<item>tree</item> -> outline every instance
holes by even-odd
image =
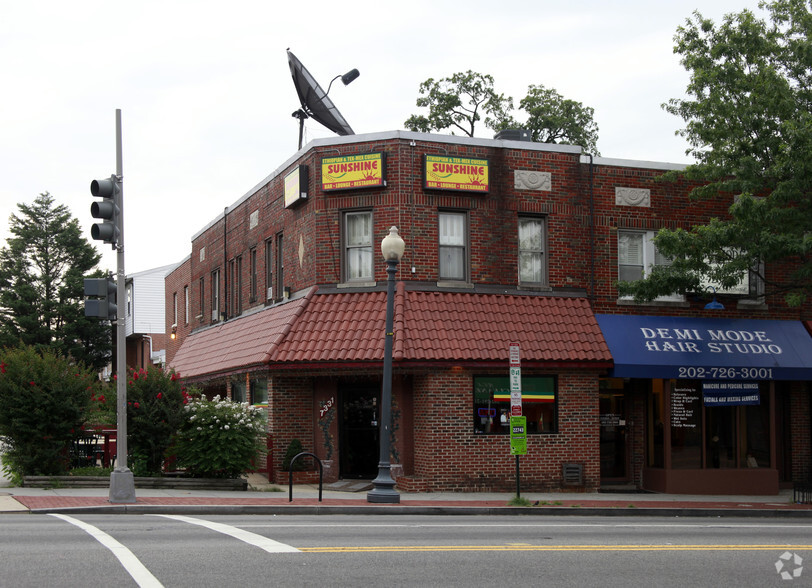
[[[0,252],[0,346],[15,346],[20,343],[40,348],[48,347],[61,354],[68,355],[96,369],[103,367],[109,359],[111,332],[108,322],[85,318],[83,303],[83,278],[95,268],[101,257],[93,246],[82,236],[78,222],[64,205],[55,205],[52,195],[46,193],[38,195],[33,204],[18,204],[19,214],[10,215],[10,236]]]
[[[0,351],[0,436],[7,440],[7,451],[3,459],[15,475],[58,475],[66,473],[69,463],[69,443],[81,435],[94,392],[102,385],[92,372],[70,359],[43,348],[38,350],[29,345]]]
[[[490,128],[496,128],[507,116],[509,111],[513,109],[512,99],[496,92],[493,87],[494,81],[491,75],[477,73],[470,70],[464,73],[457,73],[448,78],[437,80],[430,78],[422,83],[419,90],[421,95],[416,102],[417,106],[429,109],[428,116],[420,115],[412,115],[404,123],[409,130],[422,132],[439,131],[453,127],[461,131],[468,136],[473,137],[476,123],[482,119],[482,112],[486,114],[485,124]]]
[[[127,401],[127,416],[132,469],[136,476],[155,476],[160,475],[167,457],[167,452],[184,419],[184,406],[189,402],[189,397],[182,385],[178,375],[154,366],[149,366],[145,369],[128,369]]]
[[[732,199],[728,217],[712,219],[709,223],[688,229],[660,230],[654,241],[659,251],[674,260],[671,266],[657,266],[643,281],[617,284],[621,293],[643,300],[677,291],[698,291],[704,277],[725,288],[736,284],[747,271],[755,271],[765,285],[765,295],[782,294],[790,305],[802,305],[812,290],[812,83],[812,3],[808,0],[776,0],[759,4],[768,14],[769,20],[759,19],[749,10],[725,16],[720,26],[696,12],[677,30],[675,52],[682,56],[681,63],[691,73],[686,99],[673,99],[662,106],[669,112],[682,117],[687,125],[678,133],[687,139],[691,147],[686,152],[697,160],[682,172],[670,174],[672,178],[681,176],[702,183],[690,193],[694,199],[723,195]]]
[[[586,152],[597,155],[598,126],[594,121],[594,109],[574,100],[566,99],[554,89],[548,89],[541,85],[530,85],[526,96],[520,101],[519,108],[527,113],[528,119],[523,125],[512,119],[504,120],[499,128],[524,128],[530,131],[532,140],[536,142],[573,144],[583,147]]]
[[[533,141],[549,143],[562,143],[580,145],[588,152],[599,155],[596,149],[599,129],[593,119],[594,110],[575,101],[566,99],[553,89],[548,89],[541,85],[529,85],[527,95],[520,102],[520,108],[528,114],[527,122],[520,123],[509,114],[513,109],[513,99],[495,91],[493,76],[469,71],[438,80],[431,78],[421,84],[417,106],[430,109],[428,115],[413,115],[403,123],[409,130],[423,132],[440,131],[453,127],[472,137],[477,123],[486,113],[485,126],[496,131],[512,128],[523,128],[529,130]]]

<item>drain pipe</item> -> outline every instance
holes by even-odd
[[[228,206],[224,207],[223,220],[223,277],[222,281],[223,287],[223,307],[220,312],[224,322],[228,319],[228,271],[227,234],[227,220]]]
[[[589,221],[590,225],[589,229],[590,233],[590,289],[589,296],[593,301],[595,297],[595,216],[594,201],[594,167],[593,163],[594,159],[592,154],[588,152],[589,162]]]

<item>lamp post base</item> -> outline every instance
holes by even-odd
[[[111,473],[109,496],[108,501],[111,503],[122,503],[131,504],[136,502],[134,479],[133,473],[128,468],[116,469]]]
[[[389,464],[384,465],[380,463],[378,477],[372,481],[374,488],[367,493],[367,503],[392,504],[396,504],[400,503],[400,495],[394,488],[395,482],[391,477]]]

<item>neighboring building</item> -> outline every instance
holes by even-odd
[[[177,263],[128,275],[126,281],[125,319],[126,347],[126,366],[137,369],[145,368],[149,365],[164,365],[166,360],[166,339],[169,332],[166,328],[166,317],[171,315],[165,314],[165,288],[166,274],[175,269]]]
[[[639,277],[651,263],[666,263],[649,244],[654,231],[662,227],[687,227],[725,214],[731,198],[689,203],[690,184],[658,179],[674,165],[604,159],[581,155],[580,147],[399,132],[320,139],[309,144],[192,237],[192,252],[166,278],[166,332],[177,334],[167,347],[167,364],[210,395],[217,393],[267,407],[269,459],[257,465],[280,483],[288,478],[277,471],[289,442],[296,437],[327,464],[325,479],[375,477],[378,460],[378,414],[383,356],[386,272],[378,244],[394,224],[407,244],[398,269],[394,327],[393,470],[401,490],[512,490],[516,482],[506,419],[510,412],[508,359],[511,342],[520,345],[524,416],[528,419],[528,454],[521,458],[521,486],[528,490],[574,487],[590,490],[612,483],[670,492],[769,493],[810,473],[812,340],[801,321],[810,319],[809,309],[788,309],[781,298],[764,299],[754,279],[734,293],[719,293],[725,309],[705,311],[706,297],[667,297],[642,306],[618,297],[614,281]]]

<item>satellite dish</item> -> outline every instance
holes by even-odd
[[[308,118],[312,118],[337,134],[343,136],[356,134],[315,79],[296,57],[288,50],[288,59],[292,77],[302,107],[291,115],[300,120],[299,135],[299,149],[301,149],[304,120]],[[340,77],[345,85],[357,78],[360,73],[355,69],[342,76],[337,76],[331,82]]]

